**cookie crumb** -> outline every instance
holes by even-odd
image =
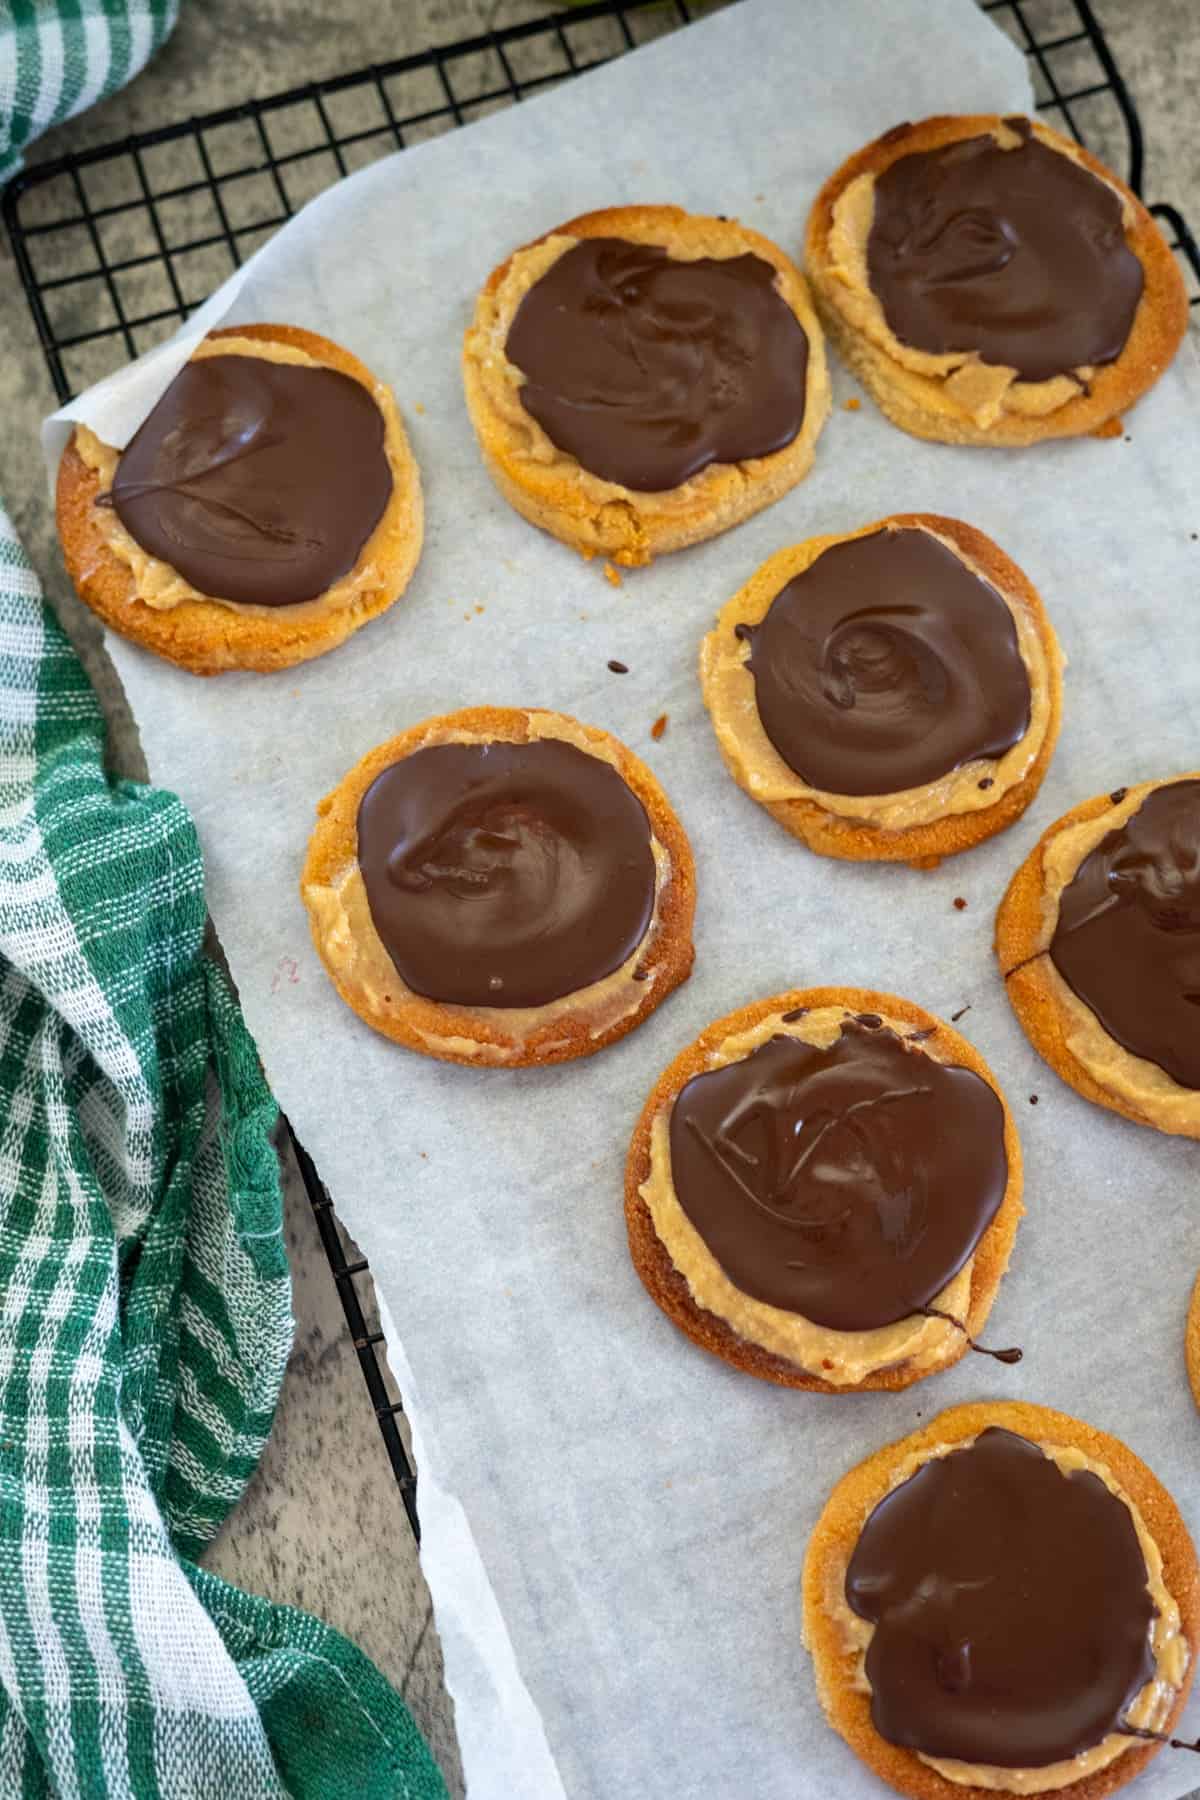
[[[956,896],[953,901],[954,908],[960,912],[967,909],[968,903],[967,899],[961,896]]]
[[[988,777],[979,779],[978,786],[980,790],[989,790],[994,784],[994,778]]]
[[[853,396],[844,401],[844,410],[852,413],[861,410],[861,400],[857,397]]]
[[[414,411],[420,415],[424,415],[426,409],[423,403],[415,402],[414,405]]]
[[[484,604],[476,604],[474,610],[477,615],[483,614],[485,610]]]
[[[616,659],[610,659],[607,664],[608,669],[615,674],[623,675],[629,672],[627,665]]]
[[[667,727],[669,714],[663,713],[657,718],[651,728],[650,734],[652,739],[656,741],[661,740]]]
[[[971,1004],[969,1002],[951,1016],[950,1023],[957,1023],[965,1014],[971,1010]]]
[[[612,587],[618,588],[622,587],[622,577],[618,569],[610,562],[605,561],[603,572],[606,579]]]
[[[1113,417],[1093,429],[1090,435],[1094,438],[1102,440],[1113,439],[1122,436],[1124,431],[1123,420],[1119,417]]]
[[[1039,1096],[1035,1093],[1029,1094],[1029,1104],[1036,1106],[1039,1102]]]

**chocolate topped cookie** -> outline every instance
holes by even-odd
[[[1019,1403],[957,1407],[858,1466],[837,1485],[814,1531],[804,1568],[804,1635],[829,1721],[872,1769],[901,1793],[940,1799],[991,1792],[1108,1794],[1127,1782],[1159,1748],[1155,1734],[1169,1735],[1191,1685],[1200,1599],[1195,1553],[1176,1508],[1154,1477],[1123,1444],[1061,1414]]]
[[[487,467],[516,510],[589,556],[598,553],[630,567],[724,530],[774,500],[807,473],[829,402],[823,347],[803,279],[777,246],[734,221],[688,215],[676,207],[621,207],[574,220],[511,256],[484,285],[463,349],[467,404]]]
[[[653,1298],[687,1335],[746,1371],[788,1385],[835,1393],[868,1387],[902,1387],[959,1359],[986,1317],[1009,1257],[1021,1208],[1020,1152],[1011,1118],[987,1066],[955,1032],[908,1002],[856,990],[821,989],[775,997],[715,1023],[667,1069],[646,1103],[631,1145],[626,1178],[626,1216],[633,1261]]]
[[[1037,791],[1057,738],[1061,699],[1061,660],[1053,631],[1029,579],[987,538],[962,522],[931,515],[896,515],[841,538],[818,538],[776,553],[725,608],[701,649],[701,681],[719,745],[734,779],[788,829],[825,854],[850,858],[900,860],[926,867],[991,835],[1018,817]]]
[[[962,443],[1018,444],[1094,431],[1146,392],[1172,357],[1187,323],[1186,295],[1173,256],[1149,214],[1131,192],[1091,155],[1037,120],[983,116],[933,119],[897,127],[852,157],[823,187],[808,222],[807,267],[827,330],[889,417],[918,436]]]
[[[559,258],[524,295],[508,331],[504,354],[526,377],[517,391],[520,403],[553,442],[592,475],[632,490],[660,492],[678,487],[714,463],[731,463],[772,454],[792,444],[802,427],[806,402],[808,341],[800,322],[778,290],[775,266],[758,255],[675,258],[659,245],[633,243],[617,238],[585,238]]]
[[[209,334],[178,373],[122,452],[106,444],[79,425],[58,470],[58,519],[66,563],[81,597],[114,629],[197,674],[236,668],[269,671],[320,655],[391,604],[404,590],[420,552],[423,518],[419,478],[391,392],[341,347],[311,333],[283,326],[244,326]]]
[[[1035,1047],[1078,1092],[1126,1116],[1171,1132],[1200,1138],[1200,1034],[1196,997],[1200,992],[1200,773],[1119,790],[1085,803],[1052,825],[1013,880],[997,914],[996,944],[1011,1003]]]
[[[514,1067],[588,1055],[631,1029],[691,972],[694,875],[688,840],[652,774],[617,741],[558,713],[481,707],[424,722],[367,755],[320,806],[301,885],[316,947],[341,997],[373,1028],[410,1048],[447,1060]]]

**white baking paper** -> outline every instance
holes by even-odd
[[[864,1454],[963,1399],[1016,1394],[1074,1412],[1121,1436],[1150,1462],[1200,1531],[1200,1426],[1184,1380],[1181,1331],[1200,1246],[1197,1146],[1132,1126],[1076,1098],[1034,1055],[1009,1012],[989,948],[994,910],[1008,877],[1047,823],[1087,794],[1200,765],[1198,382],[1191,349],[1127,422],[1129,438],[990,453],[919,444],[890,428],[837,369],[834,408],[811,477],[772,509],[723,538],[626,576],[621,587],[510,512],[484,475],[461,400],[458,348],[479,282],[512,247],[590,206],[647,199],[738,215],[798,254],[807,210],[821,180],[854,147],[906,116],[1029,107],[1023,60],[968,1],[880,0],[749,0],[581,81],[366,170],[314,202],[252,264],[232,316],[298,322],[342,340],[396,387],[421,465],[429,514],[425,553],[404,601],[332,655],[295,672],[200,681],[113,642],[155,779],[178,789],[197,817],[208,863],[210,904],[275,1089],[371,1265],[396,1327],[389,1340],[418,1435],[425,1555],[473,1800],[741,1800],[867,1800],[883,1791],[823,1722],[799,1636],[798,1576],[808,1533],[832,1484]],[[646,1298],[625,1251],[621,1177],[629,1132],[657,1071],[711,1019],[756,997],[817,982],[894,990],[960,1022],[1003,1081],[1023,1130],[1029,1211],[986,1336],[1027,1352],[1017,1370],[973,1358],[903,1394],[818,1398],[757,1383],[690,1346]],[[698,863],[697,965],[692,980],[637,1032],[592,1060],[539,1072],[472,1071],[419,1060],[376,1037],[338,1002],[314,955],[296,885],[316,802],[366,749],[425,716],[479,703],[555,706],[615,732],[656,768],[691,835]],[[827,862],[789,839],[725,774],[699,697],[697,648],[721,604],[780,545],[910,508],[957,514],[992,534],[1040,586],[1070,658],[1063,737],[1039,800],[1016,828],[934,873]],[[116,442],[130,430],[133,371],[71,409]],[[1165,1751],[1137,1787],[1142,1800],[1174,1800],[1197,1783],[1195,1758]]]

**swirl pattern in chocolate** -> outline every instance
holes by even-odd
[[[1084,860],[1060,896],[1058,919],[1048,953],[1058,972],[1116,1042],[1133,1055],[1154,1063],[1183,1087],[1200,1090],[1200,781],[1183,781],[1155,788],[1122,827],[1108,833]]]
[[[504,353],[526,376],[518,398],[555,444],[594,475],[637,491],[672,490],[710,465],[770,455],[794,441],[804,420],[808,353],[806,333],[777,289],[775,268],[757,255],[681,260],[657,246],[610,238],[586,238],[564,253],[526,293],[510,326]]]
[[[1122,1726],[1127,1710],[1155,1671],[1150,1632],[1156,1615],[1146,1564],[1129,1508],[1090,1470],[1063,1471],[1035,1444],[1003,1429],[988,1428],[969,1447],[931,1458],[879,1503],[864,1524],[847,1570],[844,1596],[853,1611],[876,1627],[865,1655],[873,1724],[884,1739],[929,1756],[1009,1769],[1043,1767],[1086,1752]]]
[[[1022,380],[1036,382],[1117,359],[1127,342],[1144,284],[1142,263],[1126,244],[1121,199],[1079,163],[1034,138],[1026,119],[1005,120],[1023,139],[1017,148],[1003,149],[990,133],[901,157],[877,177],[867,253],[868,278],[891,330],[902,344],[930,353],[973,352],[985,363],[1014,369]]]
[[[1002,1204],[1008,1177],[1003,1108],[990,1086],[969,1069],[940,1063],[886,1029],[847,1017],[836,1040],[825,1050],[781,1032],[742,1059],[696,1076],[679,1092],[670,1119],[671,1178],[679,1204],[730,1281],[748,1296],[833,1329],[867,1331],[913,1315],[937,1295],[965,1264]]]
[[[388,505],[394,482],[384,446],[384,419],[366,387],[336,370],[223,353],[186,362],[121,455],[110,498],[122,525],[145,551],[173,567],[199,594],[238,603],[281,607],[315,599],[350,572]]]
[[[596,983],[622,966],[644,938],[654,910],[656,875],[649,820],[641,802],[611,764],[556,738],[526,742],[449,743],[421,749],[388,767],[365,792],[358,814],[358,858],[374,928],[404,982],[413,992],[439,1002],[476,1007],[537,1007]]]
[[[882,795],[923,787],[973,760],[999,757],[1027,732],[1031,714],[1031,692],[1012,614],[1000,594],[927,530],[888,529],[833,545],[783,588],[758,626],[736,628],[752,645],[748,666],[755,680],[757,709],[766,735],[785,762],[811,787],[836,795]]]

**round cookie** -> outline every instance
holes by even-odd
[[[789,831],[821,854],[849,860],[889,860],[929,868],[1003,830],[1022,814],[1038,791],[1057,740],[1061,719],[1062,657],[1039,594],[1021,570],[986,535],[958,520],[920,513],[891,515],[850,533],[813,538],[773,554],[724,608],[701,646],[699,678],[722,756],[735,781]],[[878,791],[907,767],[898,787]]]
[[[626,1165],[625,1212],[631,1259],[651,1298],[692,1341],[748,1374],[789,1387],[830,1394],[878,1389],[899,1390],[958,1361],[986,1322],[1010,1256],[1023,1207],[1021,1147],[1010,1111],[984,1059],[952,1028],[908,1000],[856,988],[820,988],[786,993],[751,1004],[713,1023],[670,1064],[653,1087],[634,1130]],[[933,1294],[938,1311],[913,1309],[882,1329],[829,1329],[790,1309],[760,1302],[735,1283],[682,1206],[673,1180],[671,1130],[678,1100],[695,1077],[743,1062],[781,1037],[825,1047],[840,1044],[847,1030],[883,1040],[903,1037],[907,1051],[951,1070],[951,1080],[972,1089],[958,1142],[975,1144],[977,1167],[984,1168],[986,1134],[994,1133],[993,1210],[981,1206],[973,1251],[963,1235],[956,1274]],[[897,1150],[884,1123],[881,1136],[868,1136],[868,1160],[885,1169]],[[844,1314],[848,1297],[831,1286],[822,1296],[821,1311]],[[922,1271],[915,1258],[885,1279],[914,1281]],[[869,1241],[855,1266],[865,1277],[879,1252]],[[856,1108],[863,1118],[889,1084],[885,1078]],[[817,1084],[844,1081],[842,1070],[817,1068]],[[982,1180],[971,1170],[950,1172],[965,1188]],[[795,1087],[796,1071],[780,1070],[783,1088]],[[939,1099],[943,1124],[953,1100]],[[696,1126],[683,1120],[680,1128],[695,1136]],[[776,1135],[790,1142],[785,1120]],[[814,1203],[808,1187],[798,1197]]]
[[[325,653],[393,604],[405,590],[420,554],[424,521],[419,474],[391,391],[346,349],[312,332],[284,325],[239,325],[208,334],[125,451],[115,450],[78,425],[58,467],[57,522],[67,569],[81,598],[113,630],[194,674],[210,675],[233,669],[271,672]],[[309,403],[297,390],[297,369],[329,371],[323,378],[311,482],[329,486],[328,518],[318,520],[301,471],[287,467],[287,432],[279,429],[265,447],[275,458],[274,487],[261,502],[259,519],[246,512],[243,491],[227,473],[240,459],[223,451],[244,440],[248,422],[272,417],[286,425]],[[212,503],[185,490],[193,471],[171,482],[159,478],[159,459],[176,457],[179,443],[210,459],[207,471],[228,484]],[[187,399],[197,420],[180,441],[165,409]],[[269,605],[229,593],[228,587],[270,594]],[[121,480],[129,460],[148,465],[141,479]],[[162,554],[175,542],[192,578]],[[304,586],[312,591],[293,602],[287,598],[289,582]],[[365,536],[347,544],[345,537],[356,517]],[[227,593],[215,595],[197,582],[204,574]],[[375,418],[356,395],[359,387],[369,394]]]
[[[822,187],[807,222],[806,269],[825,331],[892,423],[920,438],[970,445],[1021,446],[1049,438],[1091,434],[1115,420],[1151,387],[1176,354],[1189,313],[1182,276],[1160,230],[1138,198],[1089,152],[1036,119],[947,115],[897,126],[849,158]],[[1052,309],[1046,295],[1062,295]]]
[[[1141,1685],[1119,1717],[1170,1736],[1190,1690],[1200,1627],[1200,1575],[1190,1537],[1173,1500],[1148,1468],[1120,1441],[1064,1414],[1022,1402],[1008,1401],[951,1407],[914,1433],[870,1456],[838,1481],[813,1531],[805,1558],[803,1577],[803,1640],[813,1659],[818,1698],[831,1725],[869,1768],[896,1791],[919,1800],[985,1800],[997,1790],[1061,1794],[1075,1800],[1100,1800],[1137,1775],[1162,1745],[1113,1732],[1079,1758],[1025,1770],[1046,1785],[1005,1779],[1009,1766],[937,1758],[937,1767],[916,1749],[883,1737],[875,1722],[875,1706],[890,1710],[903,1700],[898,1688],[875,1695],[862,1665],[878,1626],[850,1607],[846,1580],[867,1528],[910,1533],[914,1514],[885,1522],[879,1504],[924,1468],[993,1431],[1053,1450],[1061,1470],[1095,1475],[1129,1512],[1134,1534],[1120,1527],[1130,1639],[1122,1648],[1126,1659],[1136,1638],[1137,1583],[1128,1579],[1130,1563],[1140,1554],[1145,1570],[1140,1602],[1151,1616],[1140,1653],[1162,1686]],[[972,1661],[964,1657],[955,1680],[942,1685],[943,1704],[951,1716],[959,1693],[965,1708],[980,1700],[972,1688]],[[927,1606],[929,1649],[910,1652],[907,1667],[920,1684],[943,1627]],[[1066,1504],[1088,1506],[1087,1523],[1096,1526],[1094,1507],[1102,1506],[1104,1532],[1117,1529],[1100,1493],[1094,1488]],[[1040,1596],[1032,1577],[1023,1595],[1019,1582],[1001,1580],[999,1592],[1017,1609]],[[1103,1579],[1089,1623],[1094,1637],[1109,1645]],[[940,1543],[917,1518],[918,1555],[936,1563]],[[996,1532],[1001,1559],[1022,1553],[1023,1535]],[[963,1512],[946,1499],[938,1516],[953,1536]],[[901,1666],[891,1644],[883,1643],[875,1667],[886,1673]],[[994,1640],[979,1657],[995,1683]],[[901,1630],[921,1628],[917,1614],[906,1621],[897,1610],[890,1617]],[[961,1595],[986,1594],[989,1583],[963,1581]],[[924,1593],[950,1595],[932,1572]],[[964,1551],[952,1542],[947,1553],[962,1572]],[[1075,1542],[1067,1530],[1064,1563],[1075,1554]],[[983,1552],[969,1551],[971,1573],[979,1569]],[[861,1596],[860,1563],[851,1578]],[[944,1646],[943,1655],[961,1652],[961,1643]],[[894,1584],[885,1584],[882,1618]],[[988,1451],[1017,1449],[992,1442]],[[867,1558],[879,1566],[878,1547]]]
[[[1185,1360],[1189,1382],[1196,1405],[1200,1409],[1200,1275],[1198,1275],[1192,1291],[1185,1327]]]
[[[1012,879],[996,915],[995,946],[1010,1002],[1032,1045],[1067,1083],[1086,1098],[1139,1123],[1173,1134],[1200,1139],[1200,1043],[1194,1023],[1196,972],[1200,965],[1200,771],[1112,791],[1084,802],[1051,825]],[[1115,976],[1130,973],[1125,992],[1106,993],[1095,977],[1106,968]],[[1092,993],[1091,1003],[1070,984],[1072,978]]]
[[[803,277],[777,245],[733,220],[692,215],[675,206],[629,206],[588,213],[513,253],[485,282],[464,342],[463,367],[467,405],[485,463],[500,492],[521,515],[583,553],[634,567],[724,531],[773,502],[807,475],[830,401],[822,337]],[[577,322],[569,340],[561,322],[575,313]]]
[[[658,782],[641,761],[609,734],[560,714],[537,709],[477,707],[421,722],[366,755],[320,804],[300,885],[317,951],[339,995],[367,1024],[399,1044],[435,1058],[476,1066],[524,1067],[588,1056],[633,1029],[689,975],[693,960],[694,864],[688,839]]]

